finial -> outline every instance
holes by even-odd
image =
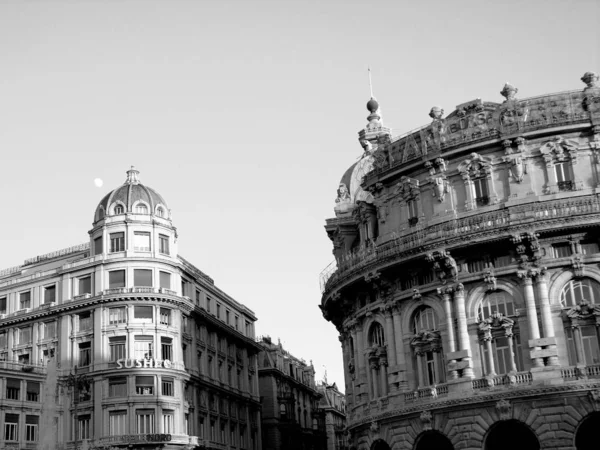
[[[512,85],[507,81],[504,86],[500,94],[506,98],[506,101],[515,100],[515,96],[518,91],[518,89]]]
[[[139,171],[135,169],[133,165],[132,165],[130,170],[126,171],[127,175],[126,184],[139,184],[139,179],[138,174],[139,176]]]
[[[377,101],[373,95],[371,72],[370,67],[368,67],[369,84],[370,92],[370,99],[368,103],[367,104],[367,108],[372,115],[376,113],[379,109],[379,105]]]
[[[368,69],[369,84],[370,92],[370,97],[373,98],[374,98],[373,95],[372,83],[371,74],[371,70],[369,66]]]
[[[599,75],[597,73],[591,72],[587,72],[582,76],[581,81],[583,81],[587,86],[587,88],[593,88],[597,87],[597,83],[599,79]]]

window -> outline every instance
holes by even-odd
[[[564,244],[557,244],[552,246],[553,248],[554,256],[555,258],[570,257],[572,254],[572,248],[570,244],[566,243]]]
[[[196,290],[195,293],[195,301],[197,306],[200,306],[201,298],[201,292],[198,290]]]
[[[559,191],[569,191],[573,189],[573,183],[571,173],[568,162],[555,163],[554,167],[556,175],[557,183]]]
[[[126,336],[116,336],[109,338],[110,356],[110,362],[115,362],[120,359],[126,359]]]
[[[91,363],[91,342],[85,342],[79,344],[79,365],[82,366],[89,366]]]
[[[150,233],[146,232],[134,232],[134,250],[139,251],[151,251],[150,240]]]
[[[169,237],[163,234],[159,235],[159,252],[162,254],[166,254],[167,256],[170,252],[169,251]]]
[[[39,382],[31,381],[27,380],[26,393],[26,400],[32,402],[38,402],[39,400],[40,388],[40,384]]]
[[[0,297],[0,314],[6,314],[7,312],[7,297]]]
[[[164,217],[165,215],[164,209],[163,208],[159,206],[156,210],[156,215],[159,217]]]
[[[30,290],[25,292],[21,292],[19,295],[20,303],[20,309],[29,308],[31,307],[31,294]]]
[[[493,267],[498,268],[503,267],[511,265],[512,261],[512,257],[509,255],[505,255],[503,256],[498,256],[494,258],[493,263]]]
[[[18,336],[17,345],[26,345],[31,343],[31,327],[26,327],[22,328],[18,328]]]
[[[171,361],[172,359],[172,339],[167,337],[161,337],[161,347],[162,359]]]
[[[411,199],[407,201],[407,207],[408,211],[409,225],[411,226],[415,226],[418,221],[418,217],[417,202],[415,199]]]
[[[134,319],[142,319],[146,321],[152,321],[153,319],[153,307],[151,306],[135,306],[134,309]]]
[[[98,220],[100,220],[104,218],[105,216],[105,212],[103,207],[101,205],[98,209]]]
[[[227,325],[230,325],[230,311],[228,310],[226,310],[225,315],[225,321]]]
[[[160,316],[159,323],[162,325],[167,325],[167,326],[171,325],[171,309],[165,308],[160,308]]]
[[[42,339],[52,339],[56,338],[56,324],[55,320],[50,322],[44,322],[42,328]]]
[[[19,436],[18,437],[18,432],[19,414],[5,413],[5,422],[4,439],[7,441],[17,441]]]
[[[88,310],[88,312],[80,313],[78,316],[78,331],[81,332],[92,330],[93,325],[92,320],[91,314]]]
[[[119,215],[124,214],[124,208],[123,206],[119,204],[114,207],[114,213],[115,215]]]
[[[417,334],[423,331],[437,330],[438,328],[437,318],[432,308],[426,306],[422,307],[416,312],[413,324],[414,333]]]
[[[171,274],[167,272],[162,271],[161,270],[159,274],[160,282],[160,287],[163,288],[167,289],[171,289]]]
[[[597,242],[583,242],[581,243],[582,253],[585,255],[589,255],[593,254],[598,253],[600,252],[600,249]]]
[[[94,239],[94,255],[98,255],[103,253],[103,243],[102,236],[100,236]]]
[[[212,311],[212,300],[211,298],[207,296],[206,301],[206,307],[208,312],[211,313]]]
[[[153,395],[154,391],[154,376],[136,376],[136,394],[141,395]]]
[[[39,416],[30,415],[26,415],[26,442],[38,442],[38,438]]]
[[[114,325],[128,322],[127,321],[127,311],[126,307],[116,307],[112,308],[109,308],[109,324]]]
[[[221,305],[217,303],[216,310],[216,317],[220,319],[221,313]]]
[[[155,433],[154,416],[154,410],[136,410],[136,430],[137,434],[150,434]]]
[[[385,341],[383,327],[379,323],[375,322],[372,326],[369,335],[369,342],[371,346],[381,347],[385,345]]]
[[[489,202],[489,198],[487,182],[487,178],[480,178],[473,181],[475,189],[475,198],[477,205],[482,206],[486,206]]]
[[[21,382],[19,379],[7,378],[6,398],[10,400],[20,400],[20,388]]]
[[[124,232],[119,232],[115,233],[111,233],[110,236],[110,252],[112,253],[125,251],[125,236]]]
[[[30,357],[29,353],[23,353],[18,355],[18,361],[21,365],[22,364],[26,365],[30,363]]]
[[[162,380],[162,388],[161,392],[163,396],[174,396],[174,382],[173,378],[167,378],[163,377]]]
[[[569,307],[578,305],[584,301],[590,304],[600,304],[600,284],[592,279],[586,278],[581,280],[571,280],[564,286],[561,292],[560,302],[563,307]]]
[[[116,270],[114,271],[110,271],[109,274],[109,288],[114,288],[125,287],[125,270]]]
[[[174,411],[164,410],[162,415],[163,419],[163,433],[169,434],[174,433]]]
[[[79,440],[90,439],[91,437],[90,429],[91,415],[82,415],[77,418],[78,425],[77,428],[77,439]]]
[[[481,259],[477,260],[475,260],[467,262],[467,269],[469,273],[476,273],[484,270],[487,268],[486,265],[485,260]]]
[[[52,285],[44,288],[44,302],[45,304],[55,302],[56,298],[56,285]]]
[[[239,317],[236,315],[234,318],[234,324],[235,330],[238,330],[239,332]]]
[[[91,276],[87,275],[89,276],[85,276],[78,279],[78,291],[79,295],[86,294],[86,293],[90,294],[92,293],[91,280]]]
[[[7,346],[7,335],[6,331],[2,331],[1,333],[0,331],[0,349],[5,349]]]
[[[515,315],[515,307],[512,299],[507,292],[502,291],[498,291],[486,295],[479,308],[479,314],[478,321],[481,321],[491,316],[495,313],[500,313],[504,316],[511,316]]]
[[[146,269],[134,269],[134,286],[139,287],[153,287],[152,278],[152,270]]]
[[[109,378],[109,397],[127,397],[127,381],[126,377],[120,377],[116,378]]]
[[[138,214],[148,214],[148,208],[145,204],[141,203],[138,203],[135,208],[135,213]]]
[[[134,359],[149,359],[153,357],[153,336],[137,335],[139,336],[135,336],[134,347]]]
[[[119,436],[127,434],[127,410],[118,410],[116,411],[109,411],[109,436]]]

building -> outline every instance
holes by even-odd
[[[431,108],[429,125],[395,138],[383,124],[377,100],[370,98],[368,124],[358,135],[365,154],[348,169],[340,181],[333,218],[327,220],[325,229],[332,241],[335,263],[322,273],[322,312],[339,329],[345,361],[347,412],[352,449],[537,449],[596,448],[595,430],[600,426],[600,197],[600,91],[597,74],[589,72],[582,77],[585,89],[522,99],[516,97],[517,88],[507,83],[502,90],[503,102],[472,100],[461,104],[445,118],[442,107]]]
[[[346,408],[345,395],[338,390],[336,383],[330,385],[325,382],[317,384],[317,389],[322,395],[319,405],[320,410],[325,414],[325,428],[327,439],[327,450],[348,450],[347,440],[345,431],[346,425]]]
[[[132,167],[124,184],[106,195],[95,208],[88,243],[26,260],[24,265],[0,271],[0,425],[3,431],[0,448],[57,449],[220,449],[261,449],[257,365],[258,348],[254,338],[254,313],[215,286],[213,280],[178,254],[178,235],[166,202],[156,191],[139,182],[139,172]]]
[[[263,450],[326,450],[326,441],[324,417],[318,406],[321,395],[317,390],[315,382],[315,372],[313,366],[293,356],[282,347],[281,343],[274,344],[270,337],[264,336],[258,340],[261,350],[258,360],[259,389],[261,398],[262,412],[262,436]]]

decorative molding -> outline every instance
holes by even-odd
[[[496,403],[495,407],[499,414],[500,418],[500,420],[508,420],[512,418],[512,404],[506,399],[501,399]]]
[[[424,432],[432,429],[432,421],[433,417],[431,411],[426,410],[421,413],[419,417],[422,423]]]

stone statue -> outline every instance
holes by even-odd
[[[337,203],[347,202],[350,201],[350,195],[347,187],[345,183],[340,183],[337,193],[338,195],[335,201]]]

